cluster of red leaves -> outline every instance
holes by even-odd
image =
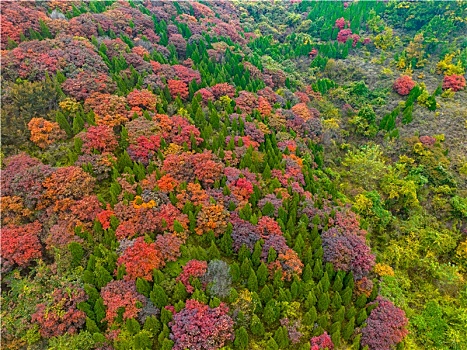
[[[105,320],[110,324],[114,322],[118,315],[118,308],[124,308],[123,317],[123,321],[137,317],[140,311],[138,304],[143,304],[145,301],[144,297],[137,292],[135,281],[115,280],[110,282],[101,290],[100,294],[103,299],[103,302],[106,307],[106,315]]]
[[[351,29],[342,29],[338,32],[337,41],[341,43],[346,43],[349,38],[351,38],[352,34],[352,33]]]
[[[188,87],[186,83],[180,80],[174,80],[170,79],[172,80],[168,80],[168,88],[172,97],[172,98],[176,98],[178,96],[183,100],[187,99],[189,95],[189,92]]]
[[[203,88],[199,90],[194,94],[200,94],[203,102],[206,104],[210,101],[214,100],[214,95],[210,90],[206,88]]]
[[[175,220],[181,223],[182,227],[186,228],[189,221],[187,215],[181,213],[176,207],[169,203],[161,205],[156,208],[148,208],[146,207],[136,208],[132,205],[127,206],[121,203],[116,204],[114,209],[116,217],[120,220],[120,224],[116,231],[116,237],[120,240],[125,238],[129,238],[149,232],[154,232],[161,233],[167,231],[173,231],[173,227]]]
[[[217,308],[212,308],[197,301],[191,299],[186,302],[185,308],[179,312],[174,314],[173,319],[169,324],[171,328],[172,332],[170,336],[175,343],[173,349],[176,350],[192,349],[215,350],[223,347],[226,341],[233,340],[234,336],[233,332],[234,322],[228,314],[228,308],[223,302]]]
[[[33,80],[43,79],[46,73],[51,74],[55,74],[59,69],[63,69],[66,63],[63,57],[64,51],[58,48],[53,47],[52,41],[47,42],[34,40],[21,43],[19,46],[12,50],[6,51],[2,56],[2,75],[6,80],[14,81],[18,78]],[[2,34],[2,39],[5,37]]]
[[[163,259],[164,263],[168,261],[176,261],[181,254],[180,248],[185,241],[184,237],[182,235],[175,233],[167,233],[162,235],[158,235],[156,239],[155,244]]]
[[[109,204],[108,203],[107,208],[108,209],[100,211],[96,216],[96,218],[101,224],[103,229],[105,230],[109,228],[110,226],[110,217],[114,215],[114,211],[111,209]]]
[[[177,77],[186,84],[190,84],[194,79],[199,85],[201,82],[201,76],[199,72],[190,68],[188,68],[182,65],[173,65],[172,68],[174,71]]]
[[[147,90],[138,90],[134,89],[133,91],[129,93],[127,97],[127,101],[131,108],[130,115],[137,113],[138,115],[142,115],[141,111],[144,110],[155,111],[157,101],[157,97],[151,91]]]
[[[124,97],[119,96],[107,93],[93,92],[84,102],[85,111],[93,110],[95,114],[95,120],[98,125],[107,125],[112,127],[124,123],[128,120],[126,106],[126,101]]]
[[[355,278],[361,278],[366,275],[372,268],[375,263],[375,257],[366,243],[365,238],[350,231],[338,227],[334,227],[322,234],[324,254],[325,261],[332,263],[336,269],[353,272]]]
[[[78,303],[85,301],[88,297],[83,289],[75,286],[68,286],[64,288],[55,289],[52,295],[52,301],[51,306],[43,303],[37,305],[35,313],[31,317],[31,321],[39,324],[39,330],[42,337],[49,338],[59,336],[66,333],[73,334],[77,333],[80,328],[84,325],[86,318],[86,314],[82,311],[78,309]]]
[[[162,169],[164,172],[170,175],[176,180],[182,182],[182,181],[193,182],[197,179],[203,184],[209,185],[214,183],[216,179],[219,179],[222,174],[224,166],[221,162],[216,161],[214,156],[211,151],[203,151],[205,152],[195,154],[187,152],[180,154],[169,154],[164,161]]]
[[[93,92],[108,93],[113,93],[116,88],[115,84],[107,74],[101,73],[94,73],[86,71],[81,71],[76,77],[67,79],[62,85],[63,91],[78,100],[84,100],[90,96]]]
[[[186,143],[186,145],[191,149],[191,138],[193,137],[196,145],[198,145],[204,140],[200,137],[201,133],[197,127],[189,123],[189,121],[185,118],[176,115],[171,118],[172,127],[170,133],[167,138],[172,142],[182,146]]]
[[[425,136],[420,136],[419,139],[422,144],[427,147],[430,147],[434,145],[436,141],[437,140],[433,137],[428,135],[423,135]]]
[[[311,350],[318,350],[325,349],[332,350],[334,349],[334,345],[330,337],[327,332],[325,332],[319,336],[314,336],[316,337],[311,338],[310,342],[311,344]]]
[[[161,139],[160,135],[152,135],[148,137],[144,136],[138,137],[135,143],[130,144],[130,145],[127,149],[128,154],[133,161],[140,162],[145,165],[148,165],[150,160],[153,158],[157,151],[160,147]]]
[[[305,121],[306,121],[316,116],[312,113],[313,111],[305,104],[307,103],[299,103],[295,105],[294,105],[291,110],[296,115],[303,119]]]
[[[403,75],[396,79],[393,85],[393,90],[399,94],[399,95],[404,96],[408,95],[413,88],[414,88],[416,84],[412,79],[411,77],[406,75]]]
[[[39,236],[42,231],[42,226],[37,220],[35,222],[21,226],[7,226],[2,228],[1,237],[1,244],[2,248],[1,255],[3,261],[3,265],[2,269],[7,269],[15,264],[21,267],[25,267],[34,259],[39,258],[42,256]]]
[[[211,230],[213,231],[216,237],[224,233],[227,227],[227,219],[229,216],[229,214],[222,204],[212,204],[203,206],[197,217],[197,226],[195,230],[196,234],[201,235],[210,231]]]
[[[188,293],[194,293],[194,287],[190,283],[190,278],[199,278],[203,276],[207,271],[207,261],[191,260],[186,263],[176,281],[181,281],[185,287]]]
[[[244,91],[240,91],[239,96],[235,99],[236,105],[243,113],[250,114],[254,110],[252,109],[258,108],[258,100],[255,94],[250,92]]]
[[[82,150],[87,153],[102,152],[112,152],[118,147],[118,142],[114,133],[113,128],[107,125],[102,125],[98,126],[92,126],[88,128],[86,132],[82,133],[81,139],[83,140]]]
[[[125,250],[123,254],[118,258],[117,262],[118,266],[124,264],[126,273],[125,280],[136,280],[136,278],[140,277],[149,281],[152,281],[153,275],[152,276],[153,269],[157,269],[163,266],[164,262],[163,262],[161,253],[157,248],[156,243],[147,243],[144,241],[144,237],[138,237],[132,246]]]
[[[452,74],[454,75],[448,75],[444,76],[442,89],[443,88],[444,90],[449,89],[450,89],[455,92],[459,91],[465,88],[466,86],[466,80],[463,75],[458,75]]]
[[[50,145],[62,139],[66,139],[66,133],[60,127],[58,123],[48,121],[43,118],[32,118],[28,124],[28,128],[30,132],[30,140],[38,146],[43,149],[47,148]]]
[[[29,29],[40,30],[39,21],[43,20],[47,21],[47,16],[44,11],[28,7],[18,2],[5,2],[1,9],[0,21],[2,25],[1,47],[3,50],[10,39],[18,43],[20,39],[20,33],[27,34]]]
[[[267,216],[263,216],[258,222],[257,229],[258,227],[258,231],[260,234],[261,238],[266,239],[271,235],[275,235],[282,236],[283,234],[281,229],[279,225],[274,219]]]
[[[335,23],[335,27],[336,27],[340,30],[344,29],[346,26],[349,27],[350,27],[350,22],[345,20],[342,16],[341,18],[337,19],[336,19]]]
[[[235,97],[235,91],[236,93],[235,87],[227,83],[220,83],[211,87],[210,89],[212,93],[216,99],[220,98],[222,96],[227,96],[231,98]]]
[[[361,342],[362,346],[368,346],[370,350],[390,350],[408,334],[406,327],[408,322],[404,311],[398,308],[390,301],[378,296],[375,302],[379,305],[372,310],[366,321],[367,325],[362,330],[362,335]]]
[[[246,179],[244,178],[239,178],[238,180],[230,184],[229,183],[229,188],[232,194],[236,197],[238,201],[243,202],[247,202],[253,192],[253,184]]]

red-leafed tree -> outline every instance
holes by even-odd
[[[93,73],[86,71],[81,71],[76,77],[67,79],[62,85],[64,92],[75,98],[79,100],[84,100],[88,97],[94,92],[108,93],[112,93],[116,90],[116,85],[109,76],[103,73]]]
[[[140,162],[145,165],[148,165],[149,161],[153,158],[157,151],[160,147],[161,139],[160,135],[152,135],[148,137],[144,136],[138,137],[135,143],[130,144],[127,150],[130,157],[133,161]]]
[[[393,349],[395,345],[402,341],[403,339],[408,333],[407,328],[408,320],[405,315],[404,311],[398,308],[390,301],[378,296],[375,302],[378,306],[372,310],[366,321],[367,325],[362,330],[362,335],[361,342],[362,346],[368,346],[370,350],[388,350]]]
[[[226,341],[233,340],[234,336],[233,329],[234,323],[232,319],[228,314],[228,308],[223,302],[217,308],[212,308],[197,301],[189,299],[186,303],[185,308],[179,312],[174,314],[173,319],[170,323],[171,331],[170,337],[175,343],[173,349],[176,350],[192,349],[203,350],[215,350],[223,347]]]
[[[201,76],[199,72],[190,68],[188,68],[182,65],[173,65],[172,68],[177,76],[180,80],[187,84],[190,84],[194,79],[199,85],[201,82]]]
[[[366,275],[371,270],[375,263],[375,257],[371,252],[370,248],[366,245],[365,238],[349,231],[341,229],[337,227],[334,227],[323,233],[322,238],[324,254],[324,259],[328,262],[332,263],[336,269],[347,271],[352,271],[355,278],[361,278]]]
[[[137,317],[141,308],[144,304],[145,298],[136,291],[136,285],[134,281],[116,280],[109,282],[101,291],[100,294],[106,307],[106,315],[105,320],[110,324],[114,322],[118,316],[118,312],[119,308],[123,308],[123,321]]]
[[[21,267],[25,267],[34,259],[39,258],[42,256],[39,236],[42,231],[42,226],[37,220],[36,222],[21,226],[7,226],[2,228],[1,237],[1,247],[2,245],[1,255],[3,262],[2,270],[6,271],[7,270],[16,264]]]
[[[454,75],[448,75],[444,76],[443,82],[443,86],[442,86],[444,90],[449,89],[450,89],[455,92],[459,91],[465,88],[466,84],[466,80],[463,75],[458,75],[452,74]]]
[[[54,170],[49,165],[45,165],[35,158],[33,158],[24,153],[20,153],[20,154],[9,157],[4,160],[5,165],[4,169],[0,169],[0,177],[2,193],[3,196],[20,196],[24,199],[24,203],[27,208],[33,209],[37,201],[44,190],[42,183]]]
[[[83,145],[82,150],[87,153],[100,152],[113,152],[117,148],[118,144],[117,140],[112,128],[106,125],[99,126],[93,126],[89,127],[87,131],[81,134],[82,136],[78,135],[83,141]]]
[[[176,261],[178,257],[180,257],[181,253],[180,249],[184,241],[180,234],[174,233],[167,233],[162,235],[158,235],[155,242],[156,249],[159,251],[164,261]]]
[[[31,317],[31,321],[39,324],[39,330],[42,337],[49,338],[59,336],[67,333],[72,334],[76,334],[80,328],[84,326],[86,319],[86,314],[82,311],[78,309],[78,303],[85,301],[87,298],[85,291],[79,287],[71,285],[62,288],[55,289],[52,295],[50,305],[46,303],[37,304],[36,311]]]
[[[336,27],[341,30],[345,28],[346,26],[349,27],[350,27],[350,22],[345,20],[342,16],[341,18],[337,19],[336,19],[335,23],[335,27]]]
[[[182,99],[187,99],[189,95],[188,87],[186,83],[180,80],[168,80],[168,88],[171,94],[172,98],[176,98],[178,96]]]
[[[349,38],[351,38],[352,34],[352,33],[351,29],[342,29],[338,32],[337,41],[341,43],[346,43]]]
[[[214,100],[214,96],[210,89],[204,88],[203,88],[199,90],[194,94],[200,94],[202,99],[203,103],[207,104],[208,102]]]
[[[10,39],[18,43],[20,40],[20,33],[27,34],[31,28],[32,29],[38,31],[40,30],[40,20],[48,20],[46,12],[38,10],[38,8],[33,8],[26,6],[22,3],[16,2],[6,2],[2,5],[1,12],[2,34],[1,39],[2,49],[5,49],[9,39]]]
[[[254,109],[258,107],[258,102],[257,97],[253,93],[245,91],[239,91],[239,96],[235,99],[236,105],[243,113],[250,114],[253,110]]]
[[[197,146],[204,140],[200,136],[200,132],[198,128],[190,123],[187,119],[179,116],[173,116],[171,119],[173,125],[169,137],[170,141],[179,145],[183,147],[184,143],[191,149],[191,142],[192,136]]]
[[[169,37],[169,44],[173,44],[178,54],[179,58],[185,58],[186,52],[187,43],[185,39],[184,39],[182,35],[177,33],[178,34],[171,34]]]
[[[405,96],[409,94],[411,90],[415,87],[416,83],[413,81],[411,77],[406,75],[402,75],[401,77],[397,78],[393,85],[393,90],[396,92],[400,95]]]
[[[84,107],[87,112],[91,110],[95,113],[95,117],[97,125],[107,125],[112,127],[124,123],[128,120],[128,112],[126,109],[126,100],[124,97],[105,93],[94,92],[85,100]]]
[[[314,336],[316,337],[311,338],[310,342],[311,344],[311,350],[320,350],[325,349],[332,350],[334,349],[334,345],[330,337],[327,332],[325,332],[319,336]]]
[[[156,243],[147,243],[144,241],[144,237],[138,237],[132,246],[125,250],[122,256],[117,260],[117,264],[120,265],[124,264],[126,273],[125,280],[135,280],[138,276],[151,282],[153,277],[152,273],[153,269],[158,269],[164,265],[161,252],[157,248]]]
[[[220,178],[224,168],[224,164],[218,161],[216,156],[210,151],[204,151],[203,153],[199,153],[195,154],[191,157],[195,175],[199,181],[206,185],[213,184],[216,180]]]
[[[236,93],[235,87],[227,83],[220,83],[211,87],[211,91],[216,99],[217,99],[222,96],[228,96],[232,99],[235,95],[235,91]]]
[[[203,276],[207,271],[207,261],[191,260],[185,264],[182,271],[178,277],[177,276],[177,281],[181,281],[184,285],[188,293],[193,293],[195,288],[191,285],[190,280],[192,278],[199,278]]]
[[[134,89],[133,91],[128,94],[127,99],[128,104],[133,108],[137,108],[146,110],[155,111],[157,101],[157,97],[151,91],[147,90],[138,90]]]
[[[263,216],[258,222],[258,230],[261,236],[261,238],[265,239],[271,235],[283,235],[282,231],[279,225],[274,219],[267,216]]]

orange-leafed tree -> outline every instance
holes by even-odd
[[[38,146],[43,149],[47,148],[50,145],[59,140],[66,138],[66,134],[64,130],[61,129],[58,123],[49,121],[43,118],[32,118],[28,124],[28,128],[31,134],[30,140]]]
[[[147,243],[144,241],[144,237],[138,237],[132,246],[126,249],[117,261],[118,266],[125,265],[125,272],[126,270],[125,280],[135,280],[139,277],[152,282],[153,275],[152,274],[153,269],[158,269],[164,265],[161,252],[157,248],[156,243]]]
[[[186,83],[180,80],[168,80],[168,88],[172,97],[172,98],[176,98],[178,96],[182,99],[184,100],[188,98],[189,94],[188,87]]]
[[[213,204],[209,205],[205,205],[198,214],[197,219],[197,226],[195,230],[196,234],[201,235],[211,230],[214,232],[215,236],[218,236],[224,233],[227,227],[227,219],[229,216],[229,214],[222,204]]]

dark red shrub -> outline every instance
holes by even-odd
[[[170,337],[175,343],[173,349],[178,350],[190,349],[197,350],[215,350],[223,347],[226,341],[233,340],[234,337],[233,330],[234,323],[231,317],[227,314],[228,308],[223,302],[217,308],[212,308],[195,300],[188,300],[184,308],[179,312],[174,314],[173,319],[169,324],[172,331]]]
[[[367,346],[372,350],[389,350],[393,349],[395,345],[402,341],[403,339],[408,333],[407,328],[408,320],[405,315],[404,311],[398,308],[390,301],[378,296],[375,302],[379,305],[372,310],[366,321],[367,325],[362,330],[362,335],[361,342],[362,346]]]

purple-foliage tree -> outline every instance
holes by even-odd
[[[260,238],[260,235],[258,231],[256,226],[247,221],[240,218],[237,213],[231,213],[231,221],[233,228],[231,236],[233,240],[233,247],[236,252],[238,252],[244,243],[248,249],[252,252],[255,244]]]
[[[174,314],[173,319],[169,324],[172,330],[170,337],[174,342],[173,350],[183,350],[188,348],[194,350],[215,350],[223,347],[225,342],[234,338],[233,331],[233,327],[234,323],[231,317],[227,314],[229,308],[223,303],[214,309],[195,300],[191,299],[186,302],[185,308],[179,312]]]
[[[375,302],[379,305],[376,308],[372,310],[368,318],[366,327],[362,329],[362,335],[361,342],[362,346],[367,346],[372,350],[390,350],[408,334],[406,327],[408,322],[404,311],[398,308],[390,301],[378,296]]]
[[[282,236],[276,235],[270,235],[264,242],[261,256],[263,260],[264,259],[267,259],[270,248],[273,248],[277,253],[278,254],[285,254],[289,248],[286,243],[286,239]]]
[[[332,263],[336,269],[353,272],[354,278],[359,279],[368,274],[375,262],[375,256],[371,252],[370,248],[366,245],[365,238],[357,235],[346,230],[341,230],[337,227],[333,227],[322,235],[322,242],[324,253],[324,257],[326,261]]]

